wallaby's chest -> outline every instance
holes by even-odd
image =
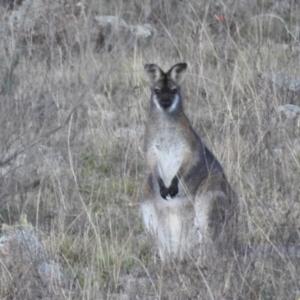
[[[152,142],[151,149],[152,154],[155,158],[157,167],[160,175],[163,180],[167,186],[169,186],[173,178],[177,173],[181,165],[184,158],[184,154],[186,150],[186,145],[185,141],[179,132],[173,131],[165,130],[155,136]]]

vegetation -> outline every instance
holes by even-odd
[[[186,113],[202,138],[224,166],[230,183],[239,196],[241,213],[239,219],[239,242],[245,247],[251,246],[263,249],[300,246],[300,124],[299,113],[292,117],[278,110],[279,105],[292,104],[300,107],[298,80],[299,76],[300,6],[297,1],[255,0],[191,1],[125,1],[87,0],[85,11],[72,2],[59,3],[34,0],[30,3],[26,0],[17,8],[0,7],[0,85],[0,221],[6,224],[18,224],[21,215],[26,214],[30,223],[39,231],[47,252],[74,281],[75,288],[61,299],[296,299],[300,297],[300,258],[281,254],[242,254],[230,262],[205,264],[200,267],[190,262],[162,265],[155,248],[143,229],[139,203],[139,190],[147,171],[143,154],[143,129],[147,116],[149,101],[149,91],[142,65],[155,62],[166,70],[176,62],[188,62],[189,72],[182,88]],[[113,15],[132,25],[150,24],[151,37],[137,37],[133,29],[125,29],[116,23],[107,27],[99,26],[93,17],[97,15]],[[0,290],[0,299],[18,299],[18,289]],[[50,5],[64,5],[59,11]],[[277,81],[279,74],[285,83]]]

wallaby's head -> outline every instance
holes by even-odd
[[[144,68],[149,79],[151,85],[152,93],[151,100],[157,109],[168,112],[172,112],[176,110],[180,106],[181,100],[180,89],[180,85],[184,79],[186,74],[187,67],[187,63],[180,63],[175,65],[165,74],[157,65],[153,64],[145,64]]]

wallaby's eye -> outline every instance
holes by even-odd
[[[172,90],[172,94],[174,95],[178,92],[177,88],[173,89]]]
[[[154,93],[157,95],[161,94],[160,93],[160,89],[154,89]]]

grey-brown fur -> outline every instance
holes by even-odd
[[[216,158],[206,147],[192,127],[183,110],[180,91],[180,85],[185,76],[187,65],[183,63],[174,66],[165,74],[158,66],[151,64],[144,65],[151,85],[151,102],[149,118],[145,132],[145,152],[150,172],[143,186],[141,203],[144,223],[147,230],[152,234],[158,245],[160,255],[163,260],[173,257],[182,259],[188,256],[198,256],[206,250],[216,253],[224,253],[235,249],[237,215],[238,211],[237,198],[227,180],[222,167]]]

